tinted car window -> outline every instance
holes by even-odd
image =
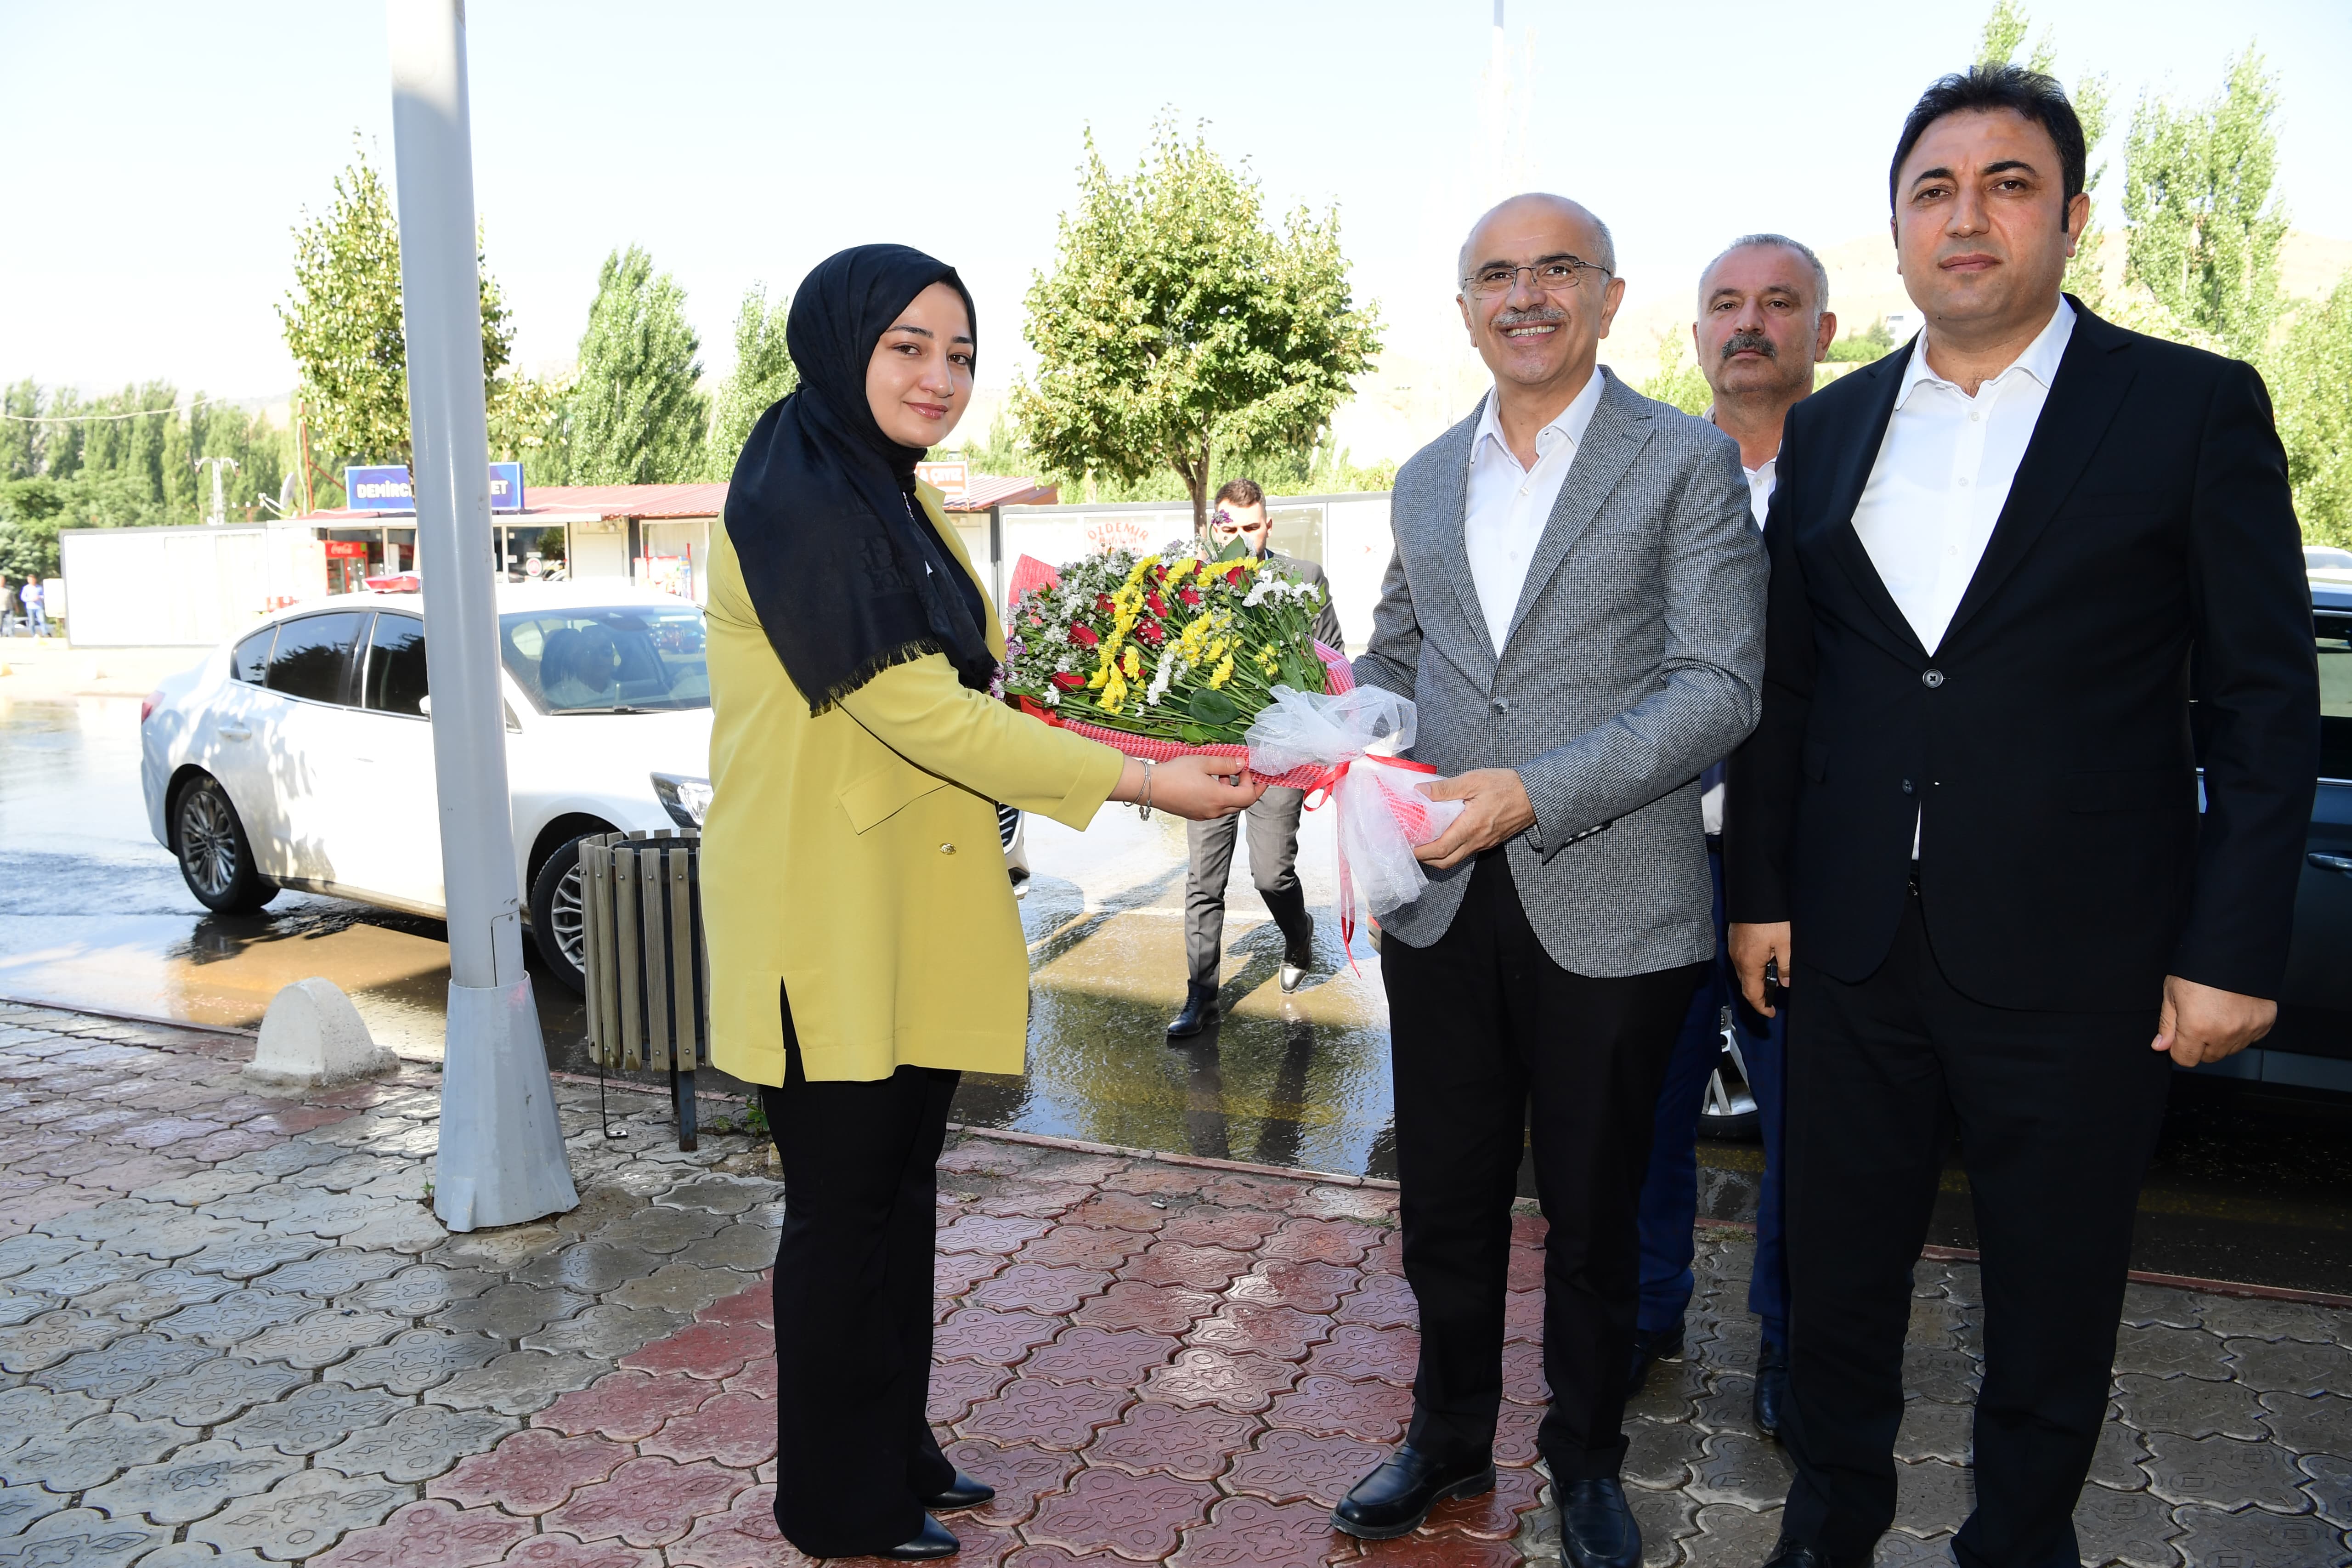
[[[506,668],[542,713],[707,708],[710,700],[702,612],[689,602],[676,606],[632,605],[510,614],[500,616],[502,658]]]
[[[303,617],[281,623],[268,665],[266,683],[269,689],[289,696],[328,702],[344,702],[352,649],[368,617],[365,613],[339,613]]]
[[[238,642],[232,651],[232,674],[236,680],[259,685],[264,683],[272,647],[278,629],[275,625],[259,630]]]
[[[2321,696],[2321,776],[2337,780],[2352,780],[2352,613],[2315,615],[2316,650]]]
[[[427,695],[424,625],[417,617],[380,612],[376,616],[371,635],[365,671],[363,704],[367,709],[412,716],[423,715],[422,699]]]

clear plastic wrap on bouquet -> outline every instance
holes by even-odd
[[[1252,771],[1268,777],[1320,769],[1317,783],[1337,804],[1343,931],[1351,937],[1357,884],[1375,915],[1417,899],[1428,880],[1412,849],[1440,837],[1462,811],[1461,802],[1431,800],[1416,787],[1439,777],[1433,767],[1393,755],[1412,746],[1415,719],[1412,701],[1383,689],[1362,687],[1333,695],[1311,694],[1276,686],[1272,700],[1247,731]]]

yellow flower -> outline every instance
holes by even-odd
[[[1097,666],[1087,679],[1087,689],[1099,689],[1104,687],[1108,679],[1112,672],[1108,663],[1104,663]]]
[[[1178,562],[1170,571],[1166,580],[1166,587],[1171,591],[1201,563],[1195,558],[1186,557]]]
[[[1131,645],[1126,648],[1121,666],[1122,671],[1126,678],[1130,680],[1139,678],[1141,671],[1141,663],[1139,650]]]
[[[1218,664],[1208,683],[1212,689],[1222,689],[1231,680],[1234,668],[1233,657],[1228,653]]]

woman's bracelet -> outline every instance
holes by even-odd
[[[1143,773],[1139,807],[1139,819],[1148,822],[1152,816],[1151,789],[1151,780],[1154,763],[1149,759],[1139,759],[1142,763]]]

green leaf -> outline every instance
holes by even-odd
[[[1237,535],[1214,557],[1215,561],[1222,563],[1242,558],[1250,552],[1243,539]]]
[[[1213,739],[1212,732],[1195,722],[1182,725],[1180,732],[1182,739],[1187,744],[1202,745],[1212,743]]]
[[[1192,693],[1189,705],[1192,716],[1198,723],[1212,727],[1222,727],[1233,724],[1239,718],[1239,710],[1233,700],[1219,690],[1204,688]]]

